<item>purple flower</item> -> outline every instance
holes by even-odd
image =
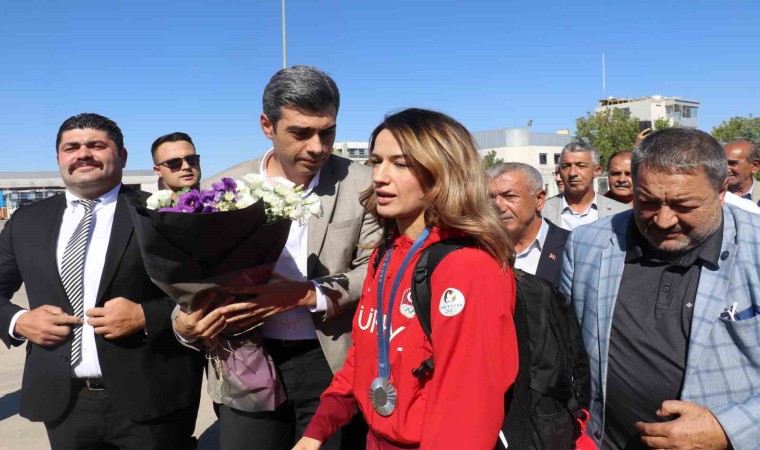
[[[183,212],[187,212],[192,213],[201,211],[202,205],[199,191],[194,189],[186,193],[180,195],[177,204],[176,208]]]
[[[183,211],[176,207],[161,207],[159,210],[159,212],[183,212]]]
[[[205,205],[209,204],[210,203],[214,203],[218,201],[219,200],[215,197],[217,196],[217,192],[213,190],[205,190],[200,192],[200,201]]]
[[[202,213],[209,213],[218,212],[218,210],[216,207],[212,206],[204,206],[201,212]]]
[[[212,185],[213,191],[224,192],[230,191],[231,192],[236,192],[237,185],[233,179],[229,178],[222,178],[221,182],[213,183]]]

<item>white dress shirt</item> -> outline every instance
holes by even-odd
[[[83,308],[85,312],[95,306],[103,268],[105,264],[106,254],[110,238],[117,198],[121,184],[110,191],[99,197],[93,209],[93,217],[90,226],[90,233],[85,251],[83,302]],[[77,378],[94,377],[101,377],[102,375],[97,352],[93,327],[85,321],[82,332],[81,360],[72,369],[72,376]],[[59,271],[67,243],[84,215],[84,206],[74,202],[81,199],[67,190],[65,194],[66,198],[66,208],[63,215],[56,248],[56,258]],[[28,311],[24,310],[16,314],[11,321],[10,327],[11,335],[22,340],[22,338],[12,333],[19,316]]]
[[[751,184],[747,192],[741,193],[735,193],[737,196],[743,199],[750,200],[751,202],[752,198],[752,194],[754,190],[756,181],[753,179]]]
[[[259,329],[262,337],[272,339],[294,340],[317,339],[316,330],[311,313],[326,311],[327,305],[325,295],[315,282],[317,306],[312,308],[301,307],[267,318]],[[302,225],[297,222],[292,222],[286,244],[275,265],[274,272],[290,279],[301,281],[307,281],[308,237],[308,222]],[[260,173],[266,176],[266,182],[268,186],[272,187],[266,168],[267,164],[274,151],[270,149],[261,160]],[[319,183],[320,172],[316,173],[308,187],[303,191],[303,196],[308,195]]]
[[[564,229],[571,231],[578,226],[594,222],[599,219],[598,208],[597,194],[595,194],[594,199],[589,207],[586,211],[579,213],[574,212],[567,203],[565,197],[562,195],[561,202],[562,211],[561,214],[561,222],[559,225]]]
[[[535,275],[539,263],[542,250],[549,230],[549,226],[543,218],[540,219],[542,224],[537,235],[532,243],[520,253],[516,255],[515,264],[515,268],[531,274]]]

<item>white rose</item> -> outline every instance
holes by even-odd
[[[237,187],[238,194],[242,195],[246,195],[250,194],[251,190],[247,183],[245,181],[241,180],[235,180]]]
[[[294,189],[296,185],[294,183],[287,179],[280,177],[275,177],[271,179],[271,181],[275,189],[280,186],[281,186],[289,190],[293,190]]]
[[[147,208],[153,210],[158,209],[162,207],[172,206],[172,196],[173,192],[170,190],[159,190],[151,195],[146,201]]]
[[[252,196],[248,194],[238,194],[236,204],[238,209],[242,209],[247,207],[255,203],[256,202]]]
[[[243,179],[251,190],[255,190],[260,188],[264,185],[266,181],[266,177],[264,175],[260,174],[248,173],[250,174],[243,175]]]

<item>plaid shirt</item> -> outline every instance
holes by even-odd
[[[718,270],[702,267],[695,305],[689,342],[686,372],[680,400],[692,402],[710,409],[717,418],[735,449],[756,449],[760,440],[760,317],[757,313],[760,309],[760,221],[757,216],[727,204],[723,209],[724,229]],[[632,210],[574,229],[566,244],[560,286],[562,291],[571,298],[582,327],[583,338],[590,360],[592,383],[591,421],[588,430],[598,444],[603,437],[607,370],[612,317],[625,262],[627,225],[633,218]],[[737,312],[745,312],[741,321],[733,321],[720,317],[725,308],[731,308],[735,301]]]

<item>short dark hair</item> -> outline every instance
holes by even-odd
[[[109,118],[93,113],[82,113],[66,119],[60,127],[57,134],[56,141],[56,153],[61,141],[62,134],[66,131],[77,129],[93,129],[107,132],[108,137],[117,145],[118,150],[124,150],[123,136],[122,132],[116,123]]]
[[[632,157],[632,151],[630,150],[622,150],[624,151],[620,151],[616,152],[609,157],[607,161],[607,165],[606,169],[608,173],[609,173],[611,162],[615,157],[627,154]]]
[[[632,176],[635,183],[641,166],[670,173],[682,174],[701,170],[705,173],[710,184],[716,192],[720,191],[728,175],[727,158],[725,153],[717,140],[707,133],[699,130],[674,127],[660,130],[651,133],[633,150],[632,161]]]
[[[582,140],[576,139],[563,147],[560,154],[560,164],[562,161],[562,156],[567,153],[590,153],[590,156],[593,163],[598,166],[600,163],[600,155],[598,149],[589,143]]]
[[[168,134],[161,136],[154,141],[151,146],[151,154],[153,158],[155,164],[155,154],[159,146],[163,144],[168,142],[172,142],[185,141],[189,143],[195,148],[195,146],[191,138],[188,134],[181,132],[173,132]]]
[[[282,69],[273,76],[265,88],[263,96],[263,110],[274,129],[281,116],[281,107],[290,107],[307,112],[314,113],[321,112],[334,107],[336,116],[341,102],[338,88],[334,80],[324,72],[315,67],[297,65],[289,68]]]

